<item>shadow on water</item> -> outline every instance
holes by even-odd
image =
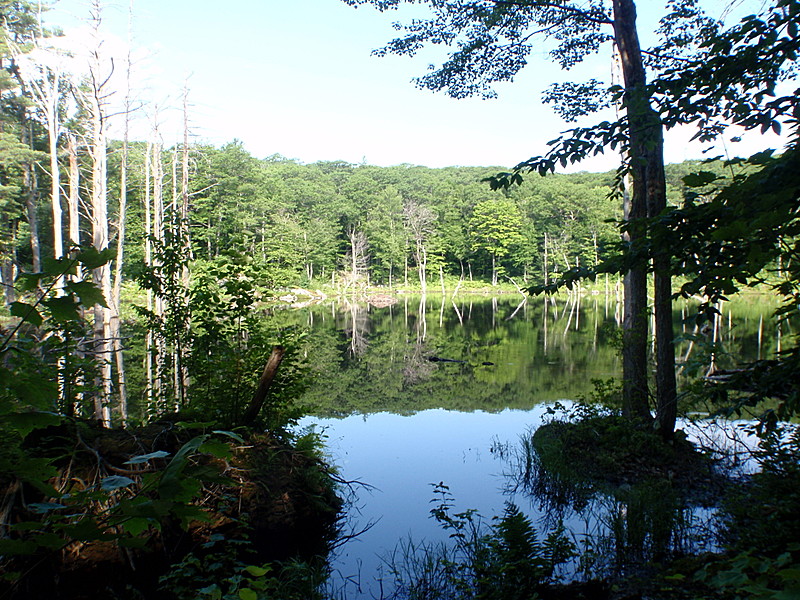
[[[568,579],[614,578],[645,574],[652,565],[682,557],[718,550],[716,508],[728,479],[717,472],[714,463],[682,439],[674,446],[656,450],[660,441],[650,432],[625,433],[625,426],[613,415],[591,407],[588,421],[551,420],[538,429],[525,434],[516,446],[504,446],[494,449],[505,461],[506,493],[528,497],[544,528],[551,528],[564,524],[571,533],[579,554],[564,575]],[[596,440],[608,435],[615,446],[611,451]],[[641,450],[646,443],[650,450]]]

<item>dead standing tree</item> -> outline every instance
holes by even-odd
[[[404,204],[403,213],[404,225],[409,234],[408,237],[413,241],[413,252],[421,288],[423,295],[427,290],[427,266],[428,260],[427,243],[434,230],[434,224],[436,220],[436,214],[428,207],[421,204],[414,200],[409,200]]]
[[[91,34],[91,44],[88,55],[88,74],[77,90],[76,97],[86,115],[86,146],[91,166],[90,193],[92,244],[97,251],[108,250],[110,238],[110,228],[108,208],[107,165],[107,134],[106,127],[108,102],[112,92],[109,84],[113,71],[113,61],[107,60],[103,53],[103,42],[100,29],[102,22],[100,3],[95,0],[90,9],[89,23]],[[107,263],[93,270],[93,280],[102,293],[106,303],[94,305],[94,331],[92,351],[96,357],[99,372],[94,401],[94,416],[106,426],[110,426],[113,387],[112,372],[112,357],[114,349],[112,341],[112,316],[117,309],[112,300],[111,265]]]

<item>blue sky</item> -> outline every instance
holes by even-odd
[[[237,138],[258,158],[277,153],[306,162],[333,160],[384,165],[407,163],[430,166],[471,165],[508,167],[546,150],[546,143],[571,125],[563,123],[539,98],[548,83],[565,77],[540,51],[514,83],[498,86],[499,100],[453,100],[444,95],[416,89],[410,81],[439,56],[439,48],[426,51],[415,57],[372,57],[369,52],[393,37],[392,21],[409,14],[379,13],[368,7],[354,9],[337,0],[133,0],[133,45],[147,55],[134,65],[139,96],[145,105],[133,127],[135,135],[146,137],[156,104],[165,144],[179,140],[181,91],[188,81],[191,131],[195,140],[219,145]],[[103,28],[109,37],[109,49],[128,38],[128,0],[104,3]],[[51,24],[64,26],[67,33],[88,10],[85,0],[59,0],[46,18]],[[668,136],[667,162],[701,157],[700,148],[688,145],[689,132]],[[568,74],[569,79],[608,78],[610,58],[601,56]],[[663,4],[654,0],[641,0],[640,30],[644,36],[654,21],[653,8]],[[571,169],[602,170],[616,167],[617,158],[611,156],[576,166]],[[707,0],[711,12],[718,15],[727,1]],[[757,146],[748,146],[738,151],[743,155]]]

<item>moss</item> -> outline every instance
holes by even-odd
[[[614,488],[654,479],[668,480],[687,488],[702,480],[708,479],[712,465],[710,459],[695,448],[679,430],[672,441],[666,443],[654,432],[637,427],[628,420],[618,415],[598,415],[575,421],[554,421],[540,427],[533,435],[532,444],[544,469],[551,475],[578,483],[589,483]]]

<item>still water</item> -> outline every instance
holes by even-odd
[[[519,297],[404,298],[380,309],[360,302],[341,302],[297,308],[292,316],[310,328],[308,358],[316,371],[316,382],[301,400],[312,413],[298,424],[324,433],[328,454],[344,479],[355,483],[344,533],[359,534],[341,545],[332,557],[333,583],[349,597],[381,597],[386,591],[378,580],[388,578],[386,561],[402,540],[444,540],[446,535],[429,515],[434,497],[433,484],[444,483],[453,495],[456,510],[474,509],[487,518],[501,514],[506,500],[515,502],[536,521],[546,519],[542,506],[524,492],[510,493],[513,466],[509,459],[524,437],[541,424],[548,408],[556,402],[590,397],[594,381],[619,377],[618,330],[621,307],[614,297],[567,298],[521,302]],[[719,321],[699,327],[684,321],[690,310],[678,307],[674,321],[684,337],[677,350],[684,372],[733,365],[733,355],[746,361],[773,355],[788,332],[778,329],[769,317],[776,306],[763,297],[724,304]],[[565,522],[576,542],[597,526],[576,513]],[[704,520],[709,512],[701,509],[689,517]]]

